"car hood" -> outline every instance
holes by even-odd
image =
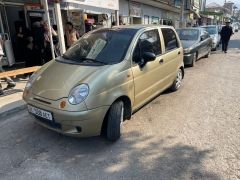
[[[38,78],[36,78],[36,79],[32,86],[32,90],[33,94],[41,97],[53,100],[57,100],[68,96],[72,88],[82,83],[86,83],[86,79],[87,79],[91,76],[95,76],[93,75],[107,66],[87,66],[74,64],[70,64],[59,62],[55,60],[53,60],[45,66],[41,68],[39,73],[37,73]]]
[[[182,43],[184,49],[186,49],[192,46],[198,42],[196,41],[183,40]]]

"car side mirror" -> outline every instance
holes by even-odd
[[[200,39],[200,41],[204,41],[205,40],[204,36],[201,36]]]
[[[156,57],[155,53],[149,52],[144,52],[142,55],[142,57],[146,63],[147,62],[153,61],[157,58]]]

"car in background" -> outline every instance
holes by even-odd
[[[201,26],[201,27],[206,29],[206,30],[210,35],[212,39],[212,50],[215,51],[219,45],[220,44],[220,40],[221,38],[219,32],[219,27],[216,25],[209,25],[205,26]]]
[[[234,32],[238,32],[239,28],[239,27],[238,23],[232,23],[232,26],[231,24],[233,31]]]
[[[199,59],[203,57],[207,57],[206,58],[210,55],[212,46],[212,40],[208,32],[203,28],[181,28],[183,29],[178,29],[176,30],[183,45],[184,51],[184,64],[192,67],[194,66],[196,61]]]
[[[81,37],[77,42],[62,55],[44,65],[36,72],[32,75],[27,84],[23,94],[23,98],[27,103],[29,113],[36,117],[36,122],[52,130],[68,135],[81,137],[92,136],[103,134],[109,141],[116,141],[121,135],[123,121],[131,118],[132,113],[140,108],[169,87],[172,91],[176,91],[180,88],[184,76],[183,49],[179,38],[174,28],[170,26],[151,26],[137,25],[135,26],[118,26],[111,28],[101,28],[90,32]]]

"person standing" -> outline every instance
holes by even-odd
[[[230,21],[228,20],[225,21],[225,26],[223,27],[222,28],[220,32],[221,39],[222,43],[222,52],[223,50],[226,54],[227,53],[228,45],[230,38],[233,34],[234,34],[231,26],[230,25]]]
[[[43,61],[44,45],[44,28],[39,21],[35,22],[34,22],[32,30],[33,41],[34,45],[34,51],[36,52],[37,56],[35,58],[35,65],[42,66],[40,65],[44,65],[43,64],[44,59]]]
[[[3,49],[3,41],[1,37],[1,34],[0,37],[0,73],[5,71],[3,70],[2,65],[2,59],[4,54]],[[8,86],[7,84],[7,89],[10,88],[16,87],[14,86],[16,85],[10,77],[5,77],[7,78],[2,78],[7,82]],[[0,84],[0,95],[3,95],[4,93],[3,89],[2,88],[1,81]]]
[[[25,32],[22,26],[20,26],[16,28],[16,34],[14,40],[15,49],[16,53],[16,59],[22,61],[24,61],[25,60],[23,55],[22,52],[23,52],[26,45],[26,41]]]
[[[77,32],[74,28],[72,23],[71,22],[67,22],[66,25],[65,33],[66,37],[66,41],[67,49],[73,45],[77,40],[79,37]]]
[[[44,63],[45,63],[49,62],[52,58],[51,47],[50,41],[51,35],[53,39],[56,39],[58,35],[57,34],[56,32],[52,27],[49,27],[47,23],[45,21],[44,26],[44,54],[43,52]],[[51,28],[51,33],[53,34],[50,34],[50,28]]]

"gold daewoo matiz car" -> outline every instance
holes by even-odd
[[[108,140],[115,141],[121,136],[121,126],[123,121],[131,118],[132,113],[148,102],[160,93],[169,88],[176,92],[180,87],[184,76],[183,53],[183,49],[177,34],[173,27],[167,26],[159,26],[155,25],[151,26],[137,25],[139,26],[123,26],[99,29],[86,34],[62,56],[55,59],[46,64],[31,76],[24,91],[23,97],[28,105],[28,111],[36,117],[36,121],[45,127],[64,134],[81,137],[92,136],[103,134]]]

